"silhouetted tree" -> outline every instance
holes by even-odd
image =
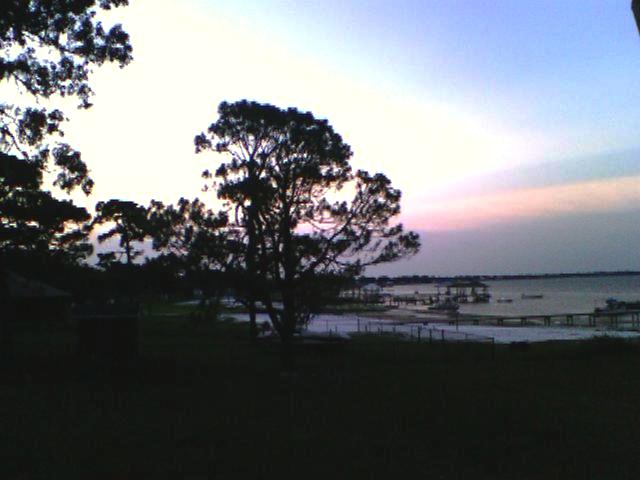
[[[235,225],[241,229],[240,240],[246,240],[246,248],[239,251],[243,258],[244,269],[238,269],[235,284],[243,286],[244,300],[249,312],[249,322],[250,338],[254,341],[257,335],[256,307],[260,278],[258,274],[257,261],[257,253],[258,209],[263,200],[262,196],[266,193],[261,187],[261,176],[264,172],[264,164],[271,154],[274,147],[271,124],[260,117],[251,118],[251,109],[249,103],[229,104],[224,102],[219,107],[220,119],[209,127],[207,134],[203,133],[195,137],[196,152],[200,152],[204,149],[213,149],[219,153],[227,153],[231,155],[230,168],[243,173],[232,179],[228,179],[225,185],[218,188],[218,197],[226,200],[235,207],[234,215]],[[223,164],[215,175],[223,176],[225,166]],[[202,177],[211,178],[211,173],[205,169]],[[241,118],[244,113],[247,119]],[[233,123],[239,119],[238,124]]]
[[[86,209],[76,206],[71,202],[54,198],[51,193],[39,189],[42,174],[37,165],[17,157],[0,152],[0,249],[4,262],[16,263],[8,257],[24,258],[20,252],[29,252],[33,259],[34,253],[40,258],[55,256],[63,261],[74,263],[88,256],[93,250],[88,240],[88,231],[83,225],[91,218]]]
[[[65,233],[61,226],[86,220],[86,210],[76,207],[70,201],[58,201],[48,192],[42,190],[42,172],[49,171],[56,173],[54,184],[67,192],[79,186],[87,195],[94,186],[79,152],[60,140],[64,134],[60,126],[66,120],[61,110],[45,108],[38,100],[56,97],[76,97],[80,108],[89,108],[92,91],[89,85],[89,75],[93,67],[108,62],[115,62],[124,67],[131,59],[131,49],[128,36],[118,24],[106,30],[99,20],[98,11],[128,4],[127,0],[4,0],[0,7],[0,80],[7,88],[5,95],[13,85],[15,96],[5,96],[0,103],[0,149],[3,175],[0,179],[0,213],[3,241],[24,246],[31,242],[31,249],[48,239],[42,232],[56,232],[48,237],[64,243],[79,239],[83,234],[80,230]],[[86,254],[86,247],[82,247],[78,253]],[[16,182],[16,174],[21,176],[20,182]],[[6,178],[7,171],[13,179]]]
[[[104,267],[109,263],[124,258],[126,264],[131,265],[135,259],[142,254],[144,250],[136,250],[135,243],[142,242],[149,236],[150,228],[146,209],[134,202],[112,199],[106,202],[97,202],[96,207],[96,216],[92,222],[94,226],[105,224],[113,224],[112,228],[98,236],[98,241],[102,243],[111,238],[117,236],[122,250],[101,254],[101,263]]]
[[[184,261],[180,258],[173,254],[169,253],[146,258],[144,263],[140,267],[140,277],[146,288],[148,293],[156,294],[166,296],[176,296],[183,298],[191,295],[194,287],[185,280],[186,275],[184,267]]]
[[[264,303],[274,327],[283,341],[285,362],[290,366],[293,335],[299,325],[307,321],[312,310],[310,300],[320,280],[329,275],[353,275],[361,273],[364,267],[398,259],[419,251],[418,234],[403,231],[402,224],[391,225],[390,220],[399,213],[401,194],[382,173],[373,175],[361,170],[353,172],[349,164],[351,149],[327,122],[293,108],[283,110],[270,105],[241,101],[231,104],[224,102],[219,107],[219,119],[195,139],[196,151],[211,149],[226,155],[227,159],[216,171],[218,196],[234,211],[234,226],[245,233],[245,261],[249,274],[255,274],[255,295]],[[343,188],[354,193],[350,199],[338,198]],[[274,295],[281,299],[282,308],[276,306]],[[211,178],[211,174],[205,170],[204,177]],[[337,200],[328,199],[334,194]]]
[[[152,201],[148,209],[148,214],[150,229],[150,235],[153,240],[153,248],[162,254],[174,256],[182,261],[184,268],[203,269],[215,269],[227,263],[229,252],[225,247],[226,237],[224,230],[228,222],[227,214],[223,212],[215,213],[209,209],[197,198],[191,201],[181,197],[176,205],[165,205],[158,201]]]
[[[165,205],[158,201],[152,201],[148,213],[153,249],[161,254],[157,257],[146,261],[145,268],[171,278],[179,278],[183,290],[201,289],[208,297],[218,297],[222,290],[229,286],[224,276],[234,263],[228,243],[229,239],[225,230],[228,220],[225,212],[215,212],[208,208],[198,199],[190,200],[181,197],[175,205]]]

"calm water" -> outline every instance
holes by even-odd
[[[541,314],[584,313],[591,312],[596,307],[604,307],[605,300],[610,297],[628,301],[640,300],[640,275],[632,276],[521,280],[487,281],[492,298],[489,304],[464,304],[461,308],[461,312],[489,315],[502,315],[509,316]],[[465,334],[493,338],[496,343],[508,343],[516,341],[534,342],[556,340],[578,340],[601,335],[628,336],[638,336],[638,332],[621,332],[611,331],[604,325],[597,328],[540,327],[530,326],[526,327],[457,325],[448,325],[444,323],[433,324],[439,331],[444,330],[456,335]],[[324,315],[315,316],[308,326],[309,332],[325,333],[329,331],[344,334],[363,330],[368,322],[374,323],[368,327],[374,332],[381,328],[388,332],[393,331],[409,334],[414,333],[411,326],[393,326],[390,322],[383,328],[381,319],[370,319],[365,315],[350,314],[344,315]],[[418,284],[393,287],[384,291],[388,293],[403,294],[412,294],[416,291],[423,294],[432,294],[436,292],[434,284]],[[543,294],[543,299],[521,299],[522,293],[529,294]],[[513,298],[513,303],[497,303],[496,299],[501,298]],[[237,314],[236,318],[241,321],[247,321],[249,316]],[[268,321],[268,317],[262,313],[258,317],[259,322]]]
[[[596,307],[603,307],[607,298],[613,297],[619,300],[640,301],[640,275],[631,276],[615,276],[545,279],[487,281],[492,298],[488,304],[462,304],[460,313],[469,313],[493,315],[561,314],[566,313],[584,313],[592,311]],[[415,292],[431,294],[436,292],[435,284],[415,284],[398,286],[386,289],[385,292],[396,294],[411,294]],[[521,294],[543,294],[543,299],[521,299]],[[513,303],[497,303],[498,298],[513,298]]]

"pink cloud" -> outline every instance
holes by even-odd
[[[576,213],[618,211],[640,206],[640,176],[635,176],[554,186],[514,190],[490,194],[453,198],[448,201],[425,202],[421,205],[405,205],[403,220],[408,227],[415,229],[437,231],[470,229],[493,223],[499,223],[526,218],[555,216]]]

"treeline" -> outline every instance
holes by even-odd
[[[459,280],[472,280],[483,281],[506,280],[545,279],[570,278],[591,277],[614,276],[629,276],[640,275],[640,271],[625,271],[604,271],[584,272],[562,273],[540,274],[520,274],[498,275],[471,275],[449,276],[412,275],[394,276],[363,276],[359,278],[359,284],[375,283],[382,285],[397,285],[418,284],[441,283]]]
[[[92,93],[88,79],[93,68],[112,61],[124,68],[132,59],[129,37],[119,24],[106,31],[100,21],[100,11],[128,4],[125,0],[86,1],[78,2],[9,2],[0,27],[4,55],[0,64],[0,80],[15,86],[23,104],[0,103],[0,269],[11,269],[68,289],[81,299],[99,296],[132,297],[156,293],[174,294],[196,288],[215,295],[225,288],[231,290],[249,311],[251,339],[255,338],[257,306],[266,311],[290,358],[293,334],[342,284],[351,283],[367,266],[390,262],[418,252],[419,237],[392,220],[400,213],[401,194],[384,174],[351,169],[352,149],[325,119],[316,119],[312,113],[244,100],[219,105],[217,119],[193,139],[196,153],[211,154],[213,168],[202,173],[206,189],[224,203],[220,211],[212,211],[201,199],[184,197],[169,206],[157,200],[143,206],[127,198],[105,198],[95,204],[95,215],[70,201],[57,198],[44,182],[53,175],[53,188],[68,193],[78,189],[89,196],[94,182],[80,153],[62,140],[65,115],[42,100],[65,97],[78,99],[80,108],[90,108]],[[97,267],[86,265],[93,248],[89,237],[95,231],[99,242],[113,239],[118,247],[99,254]],[[150,242],[155,254],[145,260],[142,245]],[[105,143],[118,140],[104,137]],[[4,294],[0,275],[0,295]]]

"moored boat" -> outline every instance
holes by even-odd
[[[459,309],[459,304],[448,298],[437,302],[433,305],[427,308],[430,311],[449,313],[456,313]]]
[[[614,298],[609,298],[605,301],[606,305],[604,308],[595,308],[594,313],[613,312],[635,311],[640,310],[640,301],[626,302],[628,301],[621,301]]]

